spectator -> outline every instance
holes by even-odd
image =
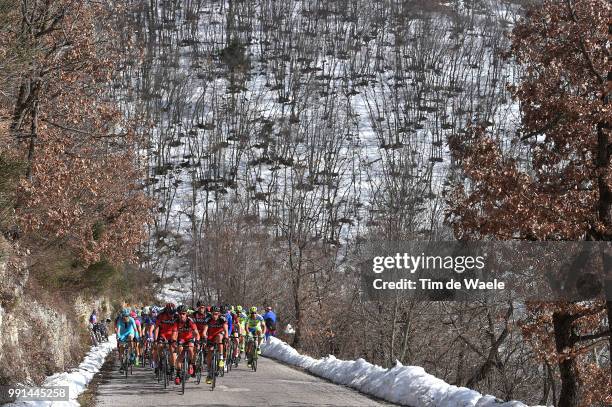
[[[264,321],[266,325],[266,331],[265,335],[267,341],[269,337],[270,336],[276,336],[276,327],[277,319],[276,315],[272,309],[273,308],[269,306],[265,308],[266,311],[264,315],[263,314]]]
[[[97,311],[94,309],[91,314],[89,318],[89,322],[92,326],[96,324],[97,322]]]

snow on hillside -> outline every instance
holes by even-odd
[[[107,356],[116,346],[116,342],[115,335],[112,335],[108,341],[98,346],[92,347],[78,367],[69,372],[58,373],[48,377],[44,382],[43,387],[54,386],[68,386],[69,390],[69,401],[54,402],[46,401],[25,401],[8,404],[4,407],[20,407],[25,406],[48,407],[72,407],[81,405],[76,400],[79,395],[86,390],[88,384],[99,371]]]
[[[504,402],[490,395],[483,395],[476,391],[451,385],[427,373],[422,367],[414,366],[404,366],[398,362],[393,368],[387,369],[369,363],[362,358],[352,361],[340,360],[331,355],[318,359],[302,355],[286,343],[274,337],[262,345],[262,354],[286,363],[303,368],[316,375],[327,379],[335,383],[348,386],[370,395],[392,402],[413,407],[527,407],[519,401]]]

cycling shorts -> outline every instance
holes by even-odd
[[[172,332],[168,332],[162,333],[160,332],[158,336],[158,341],[160,338],[165,340],[166,341],[171,341],[172,339],[173,334]]]
[[[262,330],[259,326],[254,328],[249,328],[248,330],[248,334],[249,336],[256,335],[260,336],[262,334]]]
[[[123,332],[122,332],[118,335],[117,340],[119,342],[127,342],[131,339],[135,340],[135,341],[139,340],[139,339],[138,335],[134,335],[134,333],[128,330],[129,331]]]

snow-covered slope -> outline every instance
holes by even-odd
[[[289,345],[274,337],[262,345],[262,354],[289,364],[301,367],[318,376],[328,379],[335,383],[352,387],[362,392],[391,402],[414,407],[527,407],[519,401],[504,402],[490,395],[483,395],[476,391],[451,385],[427,373],[422,367],[414,366],[404,366],[398,362],[393,368],[387,369],[369,363],[363,359],[351,361],[340,360],[331,355],[320,359],[315,359],[309,356],[302,355]]]
[[[18,402],[6,405],[5,407],[17,407],[28,406],[45,407],[50,406],[55,407],[80,406],[76,399],[86,388],[88,384],[99,371],[107,356],[116,346],[116,340],[115,335],[112,335],[107,342],[95,347],[92,347],[78,367],[69,372],[58,373],[48,377],[44,382],[43,386],[68,386],[69,390],[69,401],[56,402],[44,401],[40,401]]]

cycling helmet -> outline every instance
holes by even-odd
[[[142,310],[142,314],[149,315],[151,311],[149,307],[147,306],[145,306]]]
[[[141,317],[142,315],[142,311],[140,310],[139,309],[136,313],[138,317]]]
[[[170,302],[165,305],[164,310],[167,312],[173,312],[175,309],[175,304],[171,302]]]
[[[137,317],[137,315],[135,311],[131,311],[130,314],[131,317],[133,318]]]
[[[253,306],[251,308],[250,306],[249,312],[252,313],[257,313],[257,307]]]
[[[216,312],[220,312],[220,308],[217,306],[212,306],[211,308],[211,312],[215,313]]]
[[[177,308],[177,312],[180,313],[187,313],[188,309],[186,305],[181,305]]]
[[[236,308],[236,312],[242,312],[243,310],[241,305],[237,305]]]
[[[227,306],[225,305],[221,305],[220,310],[220,311],[222,314],[226,314],[228,309],[227,310]]]
[[[124,317],[129,317],[130,315],[130,310],[126,308],[121,311],[121,316]]]
[[[196,304],[196,308],[197,306],[198,308],[202,306],[205,306],[205,303],[203,301],[199,300],[198,300]]]
[[[229,311],[233,313],[235,311],[235,307],[232,305],[230,305],[229,309],[231,310]]]

